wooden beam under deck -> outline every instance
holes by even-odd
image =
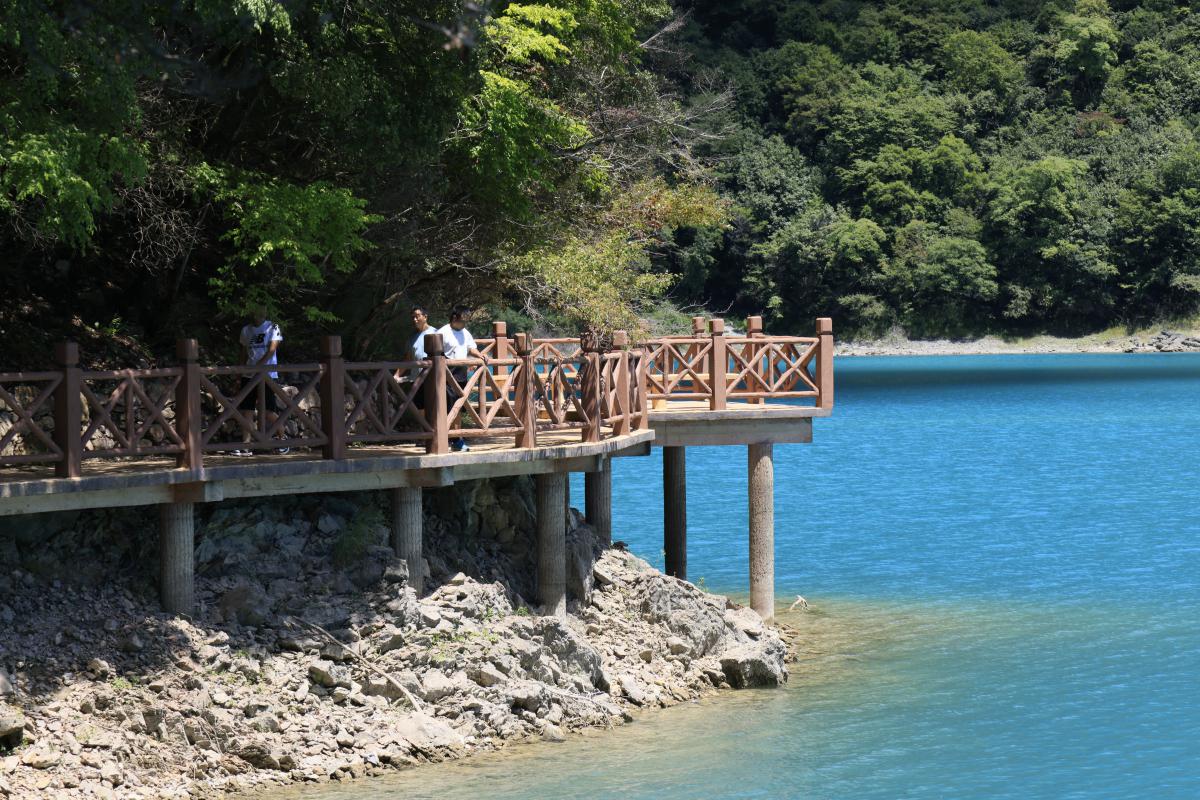
[[[726,446],[771,443],[810,443],[812,439],[812,418],[829,416],[831,411],[816,407],[774,404],[729,403],[725,410],[711,411],[704,404],[673,401],[660,410],[651,411],[649,416],[651,429],[656,434],[652,444],[657,447],[714,446]]]
[[[57,511],[181,502],[214,502],[232,498],[450,485],[462,480],[594,470],[601,458],[648,454],[653,433],[649,431],[636,431],[623,436],[590,443],[551,440],[533,449],[483,449],[443,454],[384,455],[385,447],[337,461],[298,455],[225,460],[222,464],[196,471],[184,469],[127,470],[70,479],[51,478],[11,479],[0,483],[0,516],[6,516]]]

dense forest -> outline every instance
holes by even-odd
[[[688,231],[670,260],[681,279],[676,295],[749,314],[764,309],[776,328],[803,328],[816,311],[834,315],[842,331],[876,334],[898,323],[913,336],[953,335],[983,331],[1072,333],[1193,315],[1200,300],[1200,154],[1195,133],[1200,111],[1200,19],[1185,2],[914,0],[883,2],[756,0],[697,0],[688,44],[698,64],[731,80],[735,98],[714,142],[705,144],[721,194],[734,202],[734,218],[729,229]]]
[[[531,4],[409,0],[192,0],[0,0],[0,242],[5,258],[0,324],[11,364],[44,359],[50,341],[67,337],[167,354],[174,336],[197,335],[211,356],[227,357],[247,308],[265,302],[285,329],[292,352],[310,351],[318,334],[336,330],[356,356],[396,352],[412,302],[443,312],[452,302],[470,302],[524,326],[630,328],[693,306],[734,317],[761,312],[774,330],[807,330],[818,313],[834,316],[841,334],[874,335],[899,324],[914,337],[1042,330],[1065,333],[1193,315],[1200,304],[1200,22],[1182,2],[907,0],[886,3],[767,0],[553,0]]]

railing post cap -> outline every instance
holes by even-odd
[[[832,335],[833,330],[832,323],[832,319],[827,317],[817,318],[817,332],[821,335]]]
[[[77,366],[79,361],[79,351],[78,344],[73,341],[65,341],[57,344],[55,348],[55,357],[57,362],[60,366],[67,367]]]
[[[341,337],[336,335],[322,337],[321,342],[321,354],[325,357],[338,357],[342,355],[342,344]]]
[[[691,319],[692,323],[693,333],[702,333],[705,328],[705,319],[701,316],[693,316]]]
[[[518,355],[528,355],[531,349],[530,336],[527,332],[519,332],[514,335],[513,339]]]
[[[177,339],[176,346],[176,356],[178,360],[186,362],[196,361],[198,358],[198,344],[196,339],[192,338]]]
[[[442,335],[438,333],[428,333],[424,335],[424,347],[425,351],[430,357],[437,356],[443,356],[444,350]]]
[[[724,335],[724,320],[720,318],[713,318],[709,324],[712,335]]]
[[[492,326],[494,337],[503,337],[507,335],[507,323],[504,321],[493,321]]]
[[[613,348],[625,348],[629,343],[628,333],[624,330],[617,330],[613,332],[612,339]]]
[[[753,315],[748,317],[747,318],[747,326],[748,332],[762,332],[762,315]]]

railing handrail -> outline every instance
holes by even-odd
[[[493,323],[493,337],[476,340],[486,358],[446,359],[438,334],[426,335],[426,360],[344,361],[339,337],[325,337],[320,362],[200,366],[194,339],[178,343],[179,366],[84,371],[78,365],[78,346],[68,342],[55,349],[60,369],[0,373],[0,466],[53,463],[59,477],[80,477],[84,459],[175,455],[179,468],[200,469],[205,452],[233,449],[267,450],[286,447],[321,447],[324,458],[343,459],[349,443],[422,445],[429,453],[447,453],[451,437],[514,436],[514,447],[535,447],[540,432],[579,430],[584,441],[598,441],[647,428],[652,407],[674,399],[705,401],[712,410],[726,409],[729,402],[760,403],[770,399],[810,399],[823,411],[833,408],[832,324],[828,318],[818,319],[815,336],[764,335],[760,318],[750,317],[745,334],[725,336],[723,320],[693,318],[693,334],[665,336],[631,346],[624,331],[615,332],[610,348],[598,352],[593,341],[567,337],[532,338],[526,334],[508,335],[505,323]],[[295,386],[271,375],[304,376]],[[3,453],[19,444],[26,452]]]

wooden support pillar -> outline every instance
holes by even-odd
[[[406,561],[409,573],[409,585],[413,587],[418,596],[422,596],[424,575],[423,562],[423,528],[422,489],[418,487],[400,487],[392,489],[392,503],[391,545],[395,554]]]
[[[773,619],[774,612],[774,499],[773,446],[769,443],[748,445],[749,552],[750,588],[751,607],[765,620]]]
[[[664,534],[665,565],[667,574],[686,580],[687,576],[686,532],[687,525],[686,504],[686,448],[677,446],[662,447],[663,465]]]
[[[585,473],[585,513],[587,521],[596,531],[602,543],[607,547],[612,544],[612,482],[611,463],[609,459],[605,458],[600,461],[600,467],[595,471]]]
[[[159,542],[160,564],[160,597],[163,610],[173,614],[192,614],[194,607],[194,504],[190,502],[160,504],[160,525]]]
[[[566,618],[566,524],[564,512],[567,476],[564,472],[536,475],[537,537],[538,554],[537,567],[537,588],[543,615]]]

